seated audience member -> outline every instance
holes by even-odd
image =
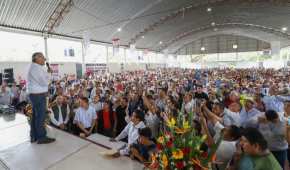
[[[97,131],[102,134],[108,137],[114,137],[116,133],[116,129],[117,121],[116,114],[113,110],[110,102],[109,101],[105,101],[103,104],[103,108],[102,111],[98,112],[98,122]]]
[[[94,131],[95,126],[96,122],[97,116],[95,109],[93,107],[89,106],[89,103],[88,98],[84,97],[81,97],[80,100],[80,106],[77,110],[75,115],[74,122],[76,125],[76,130],[75,132],[76,134],[82,136],[80,137],[90,136]]]
[[[54,101],[55,100],[57,96],[62,96],[63,95],[63,91],[64,91],[62,87],[61,88],[60,83],[57,83],[57,84],[54,94],[51,96],[50,101]]]
[[[52,112],[49,114],[51,123],[55,126],[63,130],[67,130],[68,126],[68,122],[70,117],[70,110],[69,105],[64,103],[64,97],[62,96],[57,96],[56,99],[56,104],[50,108],[49,107],[49,111]]]
[[[152,136],[150,128],[146,127],[142,129],[141,130],[140,128],[138,132],[139,136],[137,143],[138,144],[133,144],[130,148],[130,156],[133,160],[135,158],[138,160],[143,163],[149,162],[150,160],[150,155],[155,152],[156,152],[156,147],[155,143],[151,140],[151,136]]]
[[[9,105],[11,104],[12,96],[7,87],[5,83],[3,83],[0,90],[0,104],[5,105]]]
[[[269,110],[265,112],[265,117],[263,117],[259,118],[259,129],[261,133],[262,133],[268,144],[268,147],[279,163],[282,168],[285,164],[287,159],[287,154],[288,144],[286,138],[286,123],[284,120],[280,120],[279,116],[277,112],[273,110]]]
[[[23,110],[28,103],[29,101],[28,92],[27,94],[26,87],[24,86],[22,86],[20,92],[19,98],[19,102],[16,107],[17,110]]]
[[[231,163],[228,169],[229,170],[282,170],[282,169],[278,162],[268,148],[267,143],[263,136],[257,129],[253,128],[245,128],[239,144],[238,147],[241,147],[237,153],[236,151],[234,158]]]
[[[127,137],[128,137],[128,142],[124,149],[121,149],[119,152],[120,155],[129,155],[129,149],[132,144],[136,143],[139,136],[138,131],[139,129],[144,128],[145,128],[144,119],[144,114],[140,109],[139,111],[138,109],[134,111],[131,117],[131,121],[125,128],[115,139],[111,139],[111,141],[118,141]]]
[[[19,86],[18,88],[15,82],[12,84],[11,91],[12,99],[11,100],[11,104],[14,106],[16,106],[19,102],[20,91]]]

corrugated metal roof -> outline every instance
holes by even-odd
[[[197,28],[209,26],[212,21],[218,24],[233,22],[260,25],[278,30],[282,27],[290,27],[288,20],[290,16],[290,7],[289,3],[285,2],[281,4],[280,1],[246,1],[241,3],[240,1],[214,0],[207,1],[201,0],[73,0],[73,5],[61,21],[60,25],[54,28],[54,33],[59,34],[80,37],[82,37],[84,31],[89,30],[92,39],[97,41],[110,42],[113,37],[117,37],[121,39],[121,44],[127,44],[140,33],[145,32],[145,39],[136,39],[136,46],[140,48],[151,48],[157,50],[160,46],[159,41],[169,42],[176,37],[181,34]],[[42,31],[48,20],[62,0],[0,0],[0,25],[15,27],[39,31]],[[163,22],[158,22],[173,13],[185,7],[197,5],[200,4],[191,11],[184,14],[184,18],[182,18],[182,13]],[[212,12],[206,12],[206,7],[212,7]],[[117,32],[118,27],[122,27],[122,32]],[[179,39],[181,45],[184,39]],[[280,36],[276,34],[276,39]],[[155,28],[150,29],[151,25]],[[281,32],[281,36],[285,35]],[[207,34],[202,35],[207,37]]]
[[[22,28],[32,29],[34,30],[41,31],[45,25],[49,17],[53,12],[56,7],[60,1],[61,0],[1,0],[0,3],[0,23],[4,25]]]

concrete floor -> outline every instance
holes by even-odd
[[[139,170],[143,168],[141,164],[126,157],[122,157],[114,159],[103,156],[100,152],[106,151],[108,147],[116,149],[125,144],[123,143],[113,143],[109,142],[108,138],[98,134],[95,134],[89,137],[92,142],[78,138],[72,135],[53,128],[51,129],[50,134],[55,137],[57,141],[55,143],[44,145],[31,144],[29,141],[29,126],[27,122],[26,117],[20,114],[0,116],[0,170],[4,170],[8,169],[13,170],[116,170]]]

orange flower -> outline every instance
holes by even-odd
[[[165,141],[163,136],[160,136],[157,140],[158,143],[163,144],[164,144]]]
[[[183,134],[189,131],[190,131],[190,129],[180,128],[176,127],[175,130],[176,133],[179,134]]]
[[[201,164],[200,160],[198,160],[194,158],[191,160],[191,162],[193,165],[197,165],[199,167],[203,170],[209,170],[209,169],[201,165]]]
[[[162,163],[164,168],[166,168],[168,165],[168,160],[166,154],[163,154],[162,159]]]
[[[172,157],[175,159],[183,159],[183,154],[182,150],[178,149],[178,150],[172,152]]]

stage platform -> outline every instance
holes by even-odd
[[[80,138],[54,128],[52,128],[52,133],[55,137],[57,141],[54,143],[45,145],[31,144],[29,140],[29,129],[30,129],[25,116],[21,114],[16,114],[12,115],[0,115],[0,170],[76,170],[139,170],[143,169],[143,165],[136,161],[132,161],[129,157],[109,158],[99,153],[105,151],[111,148],[117,149],[125,144],[121,142],[111,143],[107,137],[97,134],[92,135],[86,140]]]

